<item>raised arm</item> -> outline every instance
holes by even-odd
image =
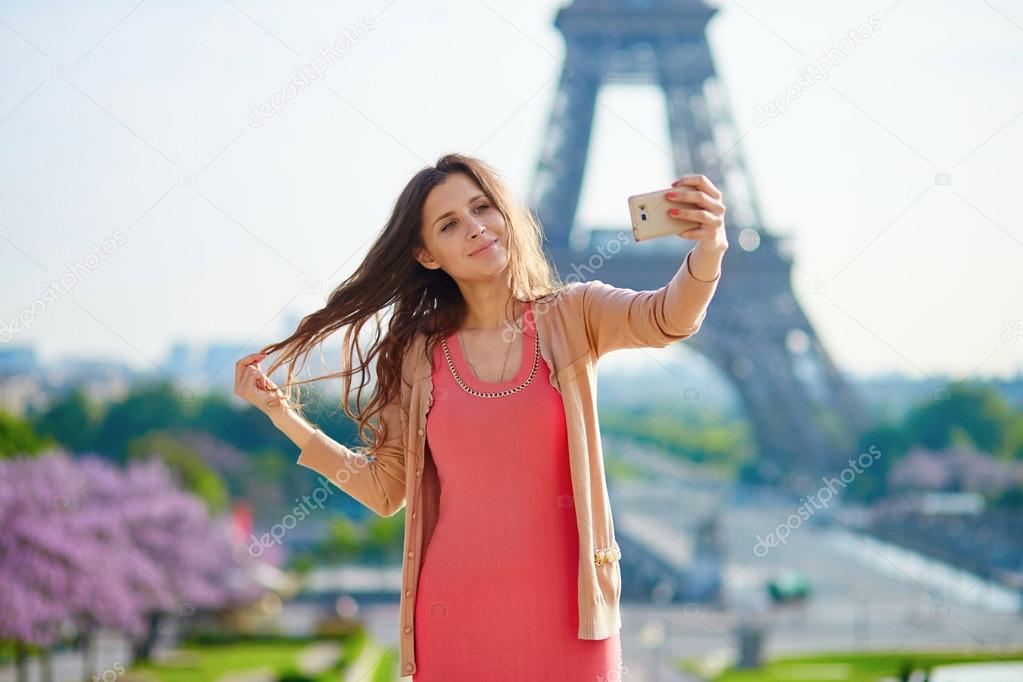
[[[412,366],[406,353],[403,359],[399,392],[378,414],[380,425],[385,429],[384,440],[368,457],[331,438],[305,420],[292,406],[284,393],[261,369],[260,362],[267,357],[265,351],[245,356],[236,362],[235,393],[267,415],[275,426],[301,449],[297,463],[318,473],[380,516],[392,516],[405,506],[405,428],[411,385],[410,375]]]
[[[599,280],[588,281],[582,286],[581,295],[583,315],[592,351],[597,358],[615,349],[648,347],[662,347],[695,334],[701,326],[720,279],[720,270],[714,280],[706,281],[693,276],[690,261],[696,253],[695,247],[686,256],[682,265],[666,285],[655,291],[637,291],[627,288],[614,287]]]
[[[380,414],[381,422],[386,424],[387,432],[385,440],[371,455],[364,456],[331,438],[319,429],[314,429],[299,444],[301,448],[297,463],[318,473],[380,516],[392,516],[405,506],[405,438],[398,398],[384,408]],[[301,419],[292,413],[291,419]]]
[[[666,199],[682,204],[668,212],[670,217],[698,223],[698,227],[686,230],[680,237],[697,241],[696,246],[688,252],[681,266],[666,285],[655,291],[637,291],[627,288],[617,288],[598,280],[591,280],[580,287],[583,316],[592,352],[598,357],[618,348],[661,347],[694,335],[701,326],[720,279],[722,258],[728,246],[724,224],[725,209],[721,193],[705,175],[694,174],[685,176],[672,184],[673,190],[666,194]]]
[[[403,370],[402,387],[398,395],[379,414],[380,423],[386,427],[385,441],[369,456],[365,456],[331,438],[300,416],[287,400],[283,393],[260,368],[259,363],[266,353],[256,353],[243,358],[236,363],[236,393],[265,413],[276,427],[301,449],[297,463],[318,473],[380,516],[393,516],[405,505],[405,434],[403,414],[410,385]]]

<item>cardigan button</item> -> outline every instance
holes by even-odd
[[[411,516],[413,519],[417,517],[416,516],[417,512],[413,511],[411,515]]]
[[[412,628],[408,626],[406,626],[404,630],[404,631],[406,634],[410,634],[412,632]]]
[[[412,664],[407,664],[406,666],[406,670],[411,672],[412,670]]]
[[[423,435],[424,433],[424,429],[420,428],[418,430],[418,435]]]
[[[411,590],[406,590],[405,593],[406,596],[411,596],[412,592]]]
[[[410,558],[414,557],[413,556],[413,552],[411,551],[409,551],[407,555]]]

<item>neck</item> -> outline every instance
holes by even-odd
[[[521,316],[523,309],[523,304],[516,300],[507,286],[497,286],[480,288],[463,289],[462,293],[467,303],[468,313],[460,329],[467,331],[498,331],[506,324],[516,322]]]

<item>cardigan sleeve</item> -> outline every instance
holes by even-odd
[[[401,401],[395,398],[379,414],[380,422],[386,429],[384,442],[374,451],[368,455],[357,452],[331,438],[319,429],[315,430],[302,447],[297,463],[320,474],[380,516],[392,516],[405,506],[405,435],[403,425]]]
[[[624,348],[662,347],[687,338],[698,332],[705,318],[709,303],[715,292],[721,276],[720,271],[713,281],[698,280],[689,269],[690,250],[679,269],[666,285],[656,290],[643,291],[614,287],[599,280],[591,280],[583,284],[581,298],[583,315],[591,350],[597,358],[611,351]]]

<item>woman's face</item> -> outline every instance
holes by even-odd
[[[425,250],[416,254],[417,260],[429,269],[442,269],[456,280],[474,280],[491,278],[505,268],[508,260],[507,228],[503,215],[470,177],[462,173],[452,173],[443,182],[432,189],[424,203],[422,233]]]

